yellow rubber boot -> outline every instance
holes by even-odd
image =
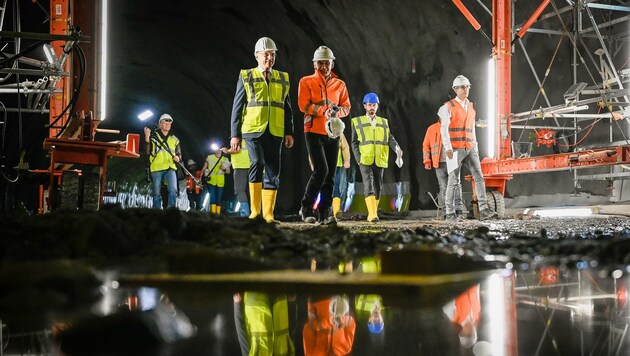
[[[221,214],[221,205],[216,205],[216,214],[219,215]]]
[[[332,202],[333,214],[337,220],[341,218],[341,199],[338,197],[334,197]]]
[[[369,196],[365,198],[365,201],[368,212],[367,222],[373,222],[379,218],[376,216],[375,205],[375,197],[373,196]]]
[[[251,204],[250,205],[251,213],[249,216],[250,219],[254,219],[261,215],[261,201],[262,185],[262,181],[257,183],[249,183],[249,188]]]
[[[277,192],[276,190],[262,189],[262,211],[263,217],[267,223],[279,223],[274,218],[274,211]]]
[[[379,217],[378,216],[378,208],[380,200],[379,200],[375,198],[374,203],[374,213],[375,219],[371,222],[376,222],[380,221]]]
[[[210,212],[213,214],[217,214],[216,210],[217,206],[216,204],[211,204],[211,207]]]

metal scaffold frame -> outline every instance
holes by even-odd
[[[527,20],[520,25],[514,26],[515,0],[492,0],[492,10],[488,9],[481,0],[476,1],[492,18],[492,35],[491,39],[495,73],[494,115],[488,118],[491,136],[495,138],[491,151],[495,155],[481,161],[487,189],[504,195],[507,182],[516,174],[569,170],[573,171],[574,190],[578,189],[580,180],[605,180],[609,182],[621,179],[630,179],[630,172],[614,172],[614,166],[629,170],[630,158],[630,94],[623,84],[630,82],[630,69],[617,70],[613,59],[624,48],[628,48],[629,31],[601,31],[612,26],[630,22],[630,6],[619,0],[610,1],[618,4],[605,4],[590,0],[563,0],[567,5],[559,9],[553,0],[543,0]],[[538,85],[538,93],[530,110],[513,114],[511,106],[511,58],[517,51],[517,45],[522,52]],[[551,66],[565,37],[569,38],[572,51],[571,59],[573,84],[564,94],[565,104],[553,105],[545,90],[545,82],[549,77]],[[521,129],[521,135],[527,130],[546,133],[547,142],[562,143],[570,152],[532,157],[512,157],[513,129]],[[521,38],[527,33],[560,36],[560,40],[543,78],[540,78]],[[580,144],[597,122],[609,120],[609,143],[588,147]],[[484,34],[480,25],[461,0],[452,0],[473,27]],[[610,166],[609,174],[578,176],[576,169]],[[535,28],[531,26],[555,19],[560,29]],[[556,137],[555,130],[571,131],[576,138],[571,145],[566,136]],[[593,8],[606,14],[606,21],[598,24],[593,13]],[[584,39],[597,39],[598,49],[592,52]],[[613,129],[617,127],[623,138],[620,142],[613,140]],[[572,27],[568,28],[562,14],[571,13]],[[580,71],[586,71],[589,77],[586,82],[579,81]],[[536,107],[540,95],[544,100],[547,107]],[[591,104],[598,113],[587,113]],[[587,131],[578,142],[577,134]],[[591,121],[585,128],[581,127],[585,121]],[[584,27],[586,18],[591,27]],[[551,118],[552,123],[543,119]],[[473,183],[474,201],[476,196]]]

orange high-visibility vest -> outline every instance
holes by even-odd
[[[195,185],[194,181],[193,180],[190,176],[187,176],[187,191],[192,193],[193,189],[197,195],[201,192],[201,187]],[[202,171],[198,170],[194,172],[194,174],[195,178],[199,181],[201,181],[202,177],[201,179]]]
[[[469,149],[475,146],[474,124],[476,113],[473,107],[473,103],[469,101],[468,104],[468,108],[467,112],[454,98],[445,104],[449,105],[451,116],[451,121],[449,127],[449,132],[451,144],[454,149],[460,149],[464,148]]]
[[[423,165],[432,164],[432,168],[438,168],[440,159],[442,152],[442,140],[440,130],[441,125],[439,121],[428,127],[422,144],[423,150]]]

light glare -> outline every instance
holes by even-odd
[[[496,88],[496,71],[494,58],[489,58],[487,70],[487,85],[488,89],[487,96],[487,120],[488,124],[487,141],[487,151],[489,157],[494,158],[495,152],[495,138],[496,134],[495,130],[496,122]]]
[[[149,110],[145,110],[145,111],[138,115],[138,118],[142,121],[144,121],[153,116],[153,112]]]
[[[593,214],[590,208],[572,208],[570,209],[547,209],[537,210],[532,214],[542,217],[580,217],[589,216]]]

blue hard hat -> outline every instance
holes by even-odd
[[[373,323],[368,323],[368,328],[371,333],[375,334],[379,334],[383,331],[384,327],[384,324],[381,322],[377,322]]]
[[[363,99],[363,104],[370,103],[375,104],[379,104],[379,99],[376,93],[371,92],[366,94]]]

